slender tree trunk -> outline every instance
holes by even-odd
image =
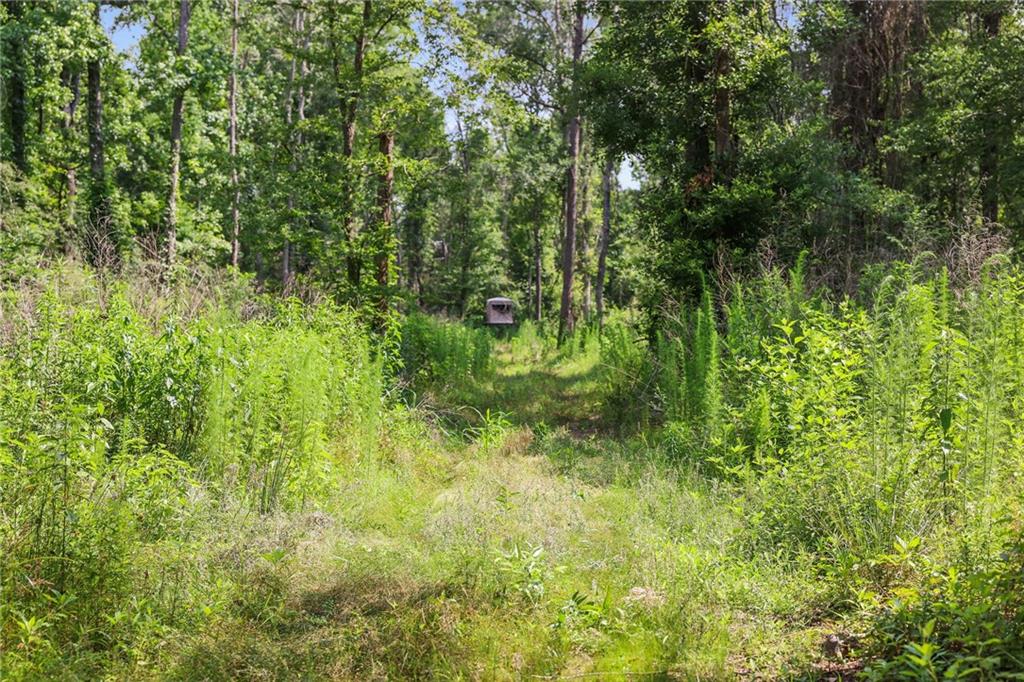
[[[394,132],[385,131],[378,134],[379,152],[382,157],[383,166],[378,179],[377,206],[378,212],[378,220],[374,259],[378,292],[378,331],[384,331],[389,308],[390,267],[392,244],[392,200],[394,181],[393,154],[394,142]]]
[[[296,168],[295,158],[296,152],[294,145],[294,131],[292,127],[293,93],[293,87],[296,76],[296,60],[294,56],[291,61],[284,104],[287,141],[290,155],[289,168],[289,190],[287,200],[287,223],[289,228],[294,224],[295,196],[291,185],[293,181]],[[292,280],[291,252],[292,248],[290,228],[284,236],[281,254],[281,278],[282,286],[285,291],[289,290]],[[297,9],[293,16],[291,28],[293,32],[297,37],[301,23],[301,9]]]
[[[232,238],[231,265],[238,269],[240,256],[240,190],[238,169],[237,136],[237,83],[239,0],[232,0],[231,59],[231,70],[229,76],[229,153],[231,169],[232,203],[231,209],[232,223]]]
[[[573,333],[574,321],[572,307],[577,214],[576,205],[581,128],[578,94],[576,84],[582,53],[584,37],[583,29],[584,7],[582,1],[577,1],[574,22],[573,48],[573,85],[570,106],[570,117],[567,132],[568,162],[565,202],[565,220],[562,256],[563,281],[560,312],[558,340],[560,344],[567,335]]]
[[[297,90],[297,101],[293,100],[293,86],[296,75],[296,59],[292,59],[288,82],[285,115],[286,124],[292,140],[289,165],[290,185],[287,203],[289,226],[294,229],[297,224],[295,206],[294,178],[297,172],[298,163],[305,138],[300,127],[305,119],[305,107],[306,99],[305,82],[309,72],[306,56],[309,45],[309,38],[305,31],[305,11],[297,9],[293,19],[293,28],[297,38],[302,37],[302,56],[299,67],[299,80]],[[294,279],[293,253],[294,247],[289,235],[286,235],[282,249],[281,264],[281,280],[285,290],[290,289]],[[295,106],[296,120],[300,128],[297,132],[292,128],[293,118],[293,103]]]
[[[411,190],[407,199],[403,204],[405,208],[402,218],[405,274],[408,288],[416,296],[417,302],[421,303],[424,238],[424,215],[427,209],[428,200],[426,194],[426,188],[418,183]]]
[[[354,181],[355,169],[353,165],[358,107],[362,92],[363,68],[367,41],[366,35],[372,14],[372,0],[364,0],[362,7],[362,19],[355,40],[353,63],[353,78],[348,93],[341,97],[343,120],[343,153],[346,163],[343,169],[342,188],[343,194],[342,201],[343,227],[348,246],[346,257],[346,270],[349,283],[358,287],[361,279],[361,260],[357,243],[358,236],[355,218],[355,185]],[[338,65],[336,59],[334,66],[337,88],[341,93],[342,85]]]
[[[90,183],[90,200],[89,233],[87,243],[89,257],[95,266],[116,264],[118,254],[111,230],[110,201],[105,172],[105,155],[103,127],[102,75],[100,59],[96,58],[87,62],[87,106]],[[96,0],[94,4],[94,22],[100,26],[100,1]],[[107,257],[107,262],[102,258],[101,254]]]
[[[714,180],[718,182],[728,182],[731,176],[732,141],[730,92],[726,83],[731,67],[731,57],[728,45],[720,45],[715,51],[713,68],[714,104]],[[728,13],[727,0],[717,0],[723,14]]]
[[[458,313],[460,319],[465,316],[470,288],[470,273],[476,249],[471,233],[471,212],[468,202],[461,200],[456,203],[458,216],[455,221],[461,232],[451,240],[460,246],[459,256],[460,266],[457,291]],[[462,166],[463,178],[468,182],[470,177],[471,165],[469,140],[471,133],[468,128],[464,130],[461,118],[457,116],[456,122],[459,139],[461,143],[459,150]]]
[[[177,235],[177,206],[179,191],[180,161],[184,106],[184,88],[179,88],[175,95],[172,105],[170,187],[168,202],[168,208],[166,256],[166,266],[172,266],[175,260]],[[179,58],[184,57],[187,47],[190,10],[189,0],[180,0],[178,23],[178,38],[176,54]]]
[[[542,289],[543,281],[543,246],[541,238],[542,212],[538,205],[540,200],[538,196],[535,205],[533,220],[534,292],[534,315],[537,322],[542,322],[543,291]]]
[[[611,214],[611,185],[614,168],[614,160],[610,152],[606,152],[606,157],[602,177],[602,226],[598,246],[598,262],[596,288],[596,313],[599,330],[602,326],[604,314],[604,289],[606,274],[606,262],[610,236]]]
[[[66,189],[65,234],[68,240],[67,246],[70,246],[74,238],[75,226],[76,202],[78,190],[75,161],[72,149],[74,145],[72,138],[76,112],[80,96],[80,72],[72,70],[68,65],[62,71],[61,80],[70,93],[70,98],[64,108],[64,116],[60,125],[63,140],[66,153],[65,183]]]
[[[997,119],[995,112],[987,111],[983,113],[986,131],[979,166],[981,193],[982,214],[985,220],[992,223],[999,222],[999,136],[996,131]],[[999,36],[1000,26],[1005,11],[999,4],[994,4],[992,9],[983,15],[982,20],[988,40],[993,41]]]
[[[714,149],[716,170],[718,174],[727,175],[727,168],[731,152],[731,141],[730,94],[725,82],[730,70],[730,56],[727,48],[723,46],[716,50],[714,68],[715,89],[714,100],[715,122],[715,144]]]
[[[588,322],[591,314],[592,294],[592,280],[590,270],[592,227],[590,219],[590,145],[586,144],[585,136],[581,128],[580,180],[579,201],[580,206],[578,220],[579,267],[582,275],[583,285],[581,306],[583,319]]]
[[[10,120],[10,131],[12,142],[12,160],[15,166],[22,174],[27,175],[29,170],[28,165],[25,134],[27,121],[24,51],[22,37],[17,35],[7,44],[7,56],[10,72],[8,115]],[[18,24],[22,21],[23,1],[15,0],[8,5],[9,23]]]

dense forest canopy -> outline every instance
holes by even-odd
[[[564,326],[594,317],[606,294],[617,304],[693,295],[709,265],[742,272],[768,256],[788,263],[808,248],[816,275],[836,289],[852,292],[864,263],[943,247],[959,235],[985,230],[1010,242],[1021,230],[1021,89],[1024,79],[1021,7],[1011,2],[535,2],[467,3],[372,0],[360,3],[199,0],[133,3],[56,1],[3,4],[3,258],[8,281],[43,259],[72,254],[105,268],[148,259],[169,268],[230,263],[274,289],[314,282],[342,301],[400,300],[458,317],[477,315],[487,295],[510,294],[531,318],[558,313]],[[121,52],[110,40],[120,26],[138,40]],[[624,158],[643,182],[617,186]]]

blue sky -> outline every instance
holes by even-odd
[[[116,49],[123,54],[129,54],[138,43],[143,34],[143,28],[137,24],[125,26],[117,26],[113,25],[123,10],[118,8],[106,6],[101,6],[100,15],[102,25],[110,37]]]

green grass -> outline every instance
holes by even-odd
[[[993,368],[992,358],[1011,357],[1017,278],[967,296],[966,322],[955,325],[934,310],[935,285],[913,285],[893,294],[898,307],[835,312],[780,285],[782,315],[802,310],[800,321],[771,322],[771,302],[747,300],[742,332],[727,328],[723,352],[704,312],[646,350],[623,325],[610,325],[603,340],[583,331],[560,349],[530,325],[504,341],[424,317],[410,322],[404,375],[389,395],[367,338],[346,311],[255,297],[226,284],[198,299],[194,292],[170,292],[144,301],[59,275],[57,281],[6,295],[0,339],[0,511],[3,531],[0,661],[5,679],[700,679],[816,679],[862,671],[871,679],[926,679],[951,668],[964,679],[1001,679],[1020,655],[1020,546],[995,541],[1020,514],[1012,423],[997,420],[1017,374]],[[851,504],[913,456],[939,467],[945,438],[974,469],[949,492],[939,477],[906,484],[901,512]],[[954,417],[965,429],[948,438],[928,406],[944,404],[946,378],[970,398]],[[941,328],[976,336],[968,351],[923,339]],[[739,362],[737,347],[762,356]],[[185,295],[207,303],[179,308]]]
[[[828,624],[820,619],[821,591],[811,563],[767,556],[739,558],[735,549],[744,521],[728,490],[668,463],[641,441],[622,441],[604,434],[591,418],[599,398],[599,356],[595,349],[564,357],[549,349],[498,345],[495,373],[478,391],[471,415],[500,409],[507,417],[486,445],[461,433],[445,436],[423,426],[422,414],[395,412],[378,463],[350,472],[323,528],[298,528],[293,551],[264,571],[273,576],[275,617],[264,621],[239,614],[176,642],[163,662],[187,679],[243,677],[272,678],[511,679],[584,675],[609,679],[728,678],[750,670],[775,675],[810,671]]]

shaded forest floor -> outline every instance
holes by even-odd
[[[266,521],[235,542],[259,545],[244,580],[252,586],[245,601],[205,630],[173,643],[160,667],[179,679],[817,679],[846,666],[841,660],[823,661],[823,642],[838,631],[819,606],[835,599],[817,580],[813,559],[751,555],[739,542],[744,513],[733,492],[667,461],[642,436],[618,437],[602,428],[598,400],[600,370],[596,348],[564,356],[540,344],[501,344],[493,378],[421,398],[422,407],[391,417],[381,457],[355,466],[329,513],[287,515]]]

